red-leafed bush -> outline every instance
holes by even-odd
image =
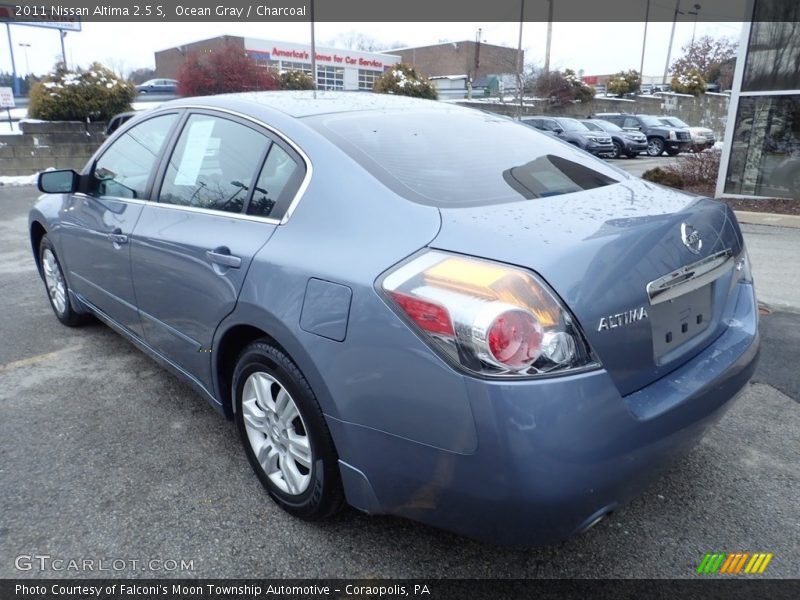
[[[185,60],[178,72],[178,93],[182,96],[196,96],[248,91],[280,90],[280,80],[272,71],[259,66],[240,49],[233,46],[227,46],[203,56],[193,52]]]

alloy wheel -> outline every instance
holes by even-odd
[[[648,145],[647,150],[648,155],[653,157],[660,156],[663,152],[664,148],[664,144],[659,138],[653,138],[648,141]]]
[[[248,440],[261,468],[273,484],[286,494],[299,495],[305,492],[311,481],[311,471],[314,460],[310,441],[305,424],[293,399],[288,391],[276,378],[260,370],[251,374],[244,383],[242,402],[243,419]]]
[[[65,281],[60,266],[53,253],[49,248],[45,248],[42,254],[42,265],[46,286],[51,303],[58,314],[62,314],[65,312],[67,299]]]

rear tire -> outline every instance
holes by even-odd
[[[660,138],[655,137],[648,139],[648,143],[647,154],[652,157],[656,157],[661,156],[664,150],[664,141]]]
[[[638,158],[639,154],[639,153],[636,152],[626,153],[627,158],[631,159],[635,159]]]
[[[233,376],[233,397],[235,404],[235,420],[247,456],[260,481],[274,501],[284,510],[297,517],[309,520],[323,519],[339,511],[345,504],[336,451],[319,405],[305,378],[288,356],[264,339],[251,344],[240,354]]]
[[[676,149],[667,149],[666,151],[669,156],[675,156],[679,154],[680,152],[680,150]]]
[[[54,247],[46,234],[42,236],[39,246],[39,263],[41,267],[41,273],[51,307],[55,315],[62,324],[71,327],[76,327],[92,320],[90,315],[78,313],[74,308],[71,303],[68,285]]]

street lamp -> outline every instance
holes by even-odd
[[[31,46],[31,44],[27,43],[18,43],[18,46],[22,47],[24,50],[25,61],[26,67],[26,75],[30,74],[28,55],[28,50]]]

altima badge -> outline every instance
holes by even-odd
[[[644,307],[639,308],[601,318],[596,331],[602,331],[615,328],[622,326],[631,324],[648,318],[648,313]]]
[[[681,224],[681,240],[688,250],[694,254],[699,254],[702,247],[701,233],[690,224],[685,222]]]

